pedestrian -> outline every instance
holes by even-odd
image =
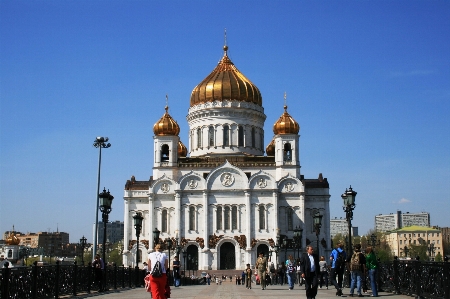
[[[150,279],[150,286],[153,299],[167,299],[166,292],[167,278],[166,274],[166,270],[168,267],[168,262],[167,255],[162,252],[161,245],[157,244],[154,252],[150,253],[148,261],[148,265],[151,274]],[[162,275],[158,276],[152,275],[155,265],[159,262],[161,270]]]
[[[242,285],[246,285],[245,282],[245,277],[246,275],[244,270],[241,275],[241,279]]]
[[[103,259],[101,259],[99,254],[96,254],[95,257],[93,264],[92,262],[92,266],[94,269],[94,280],[95,282],[98,286],[99,292],[103,292],[104,291],[103,282],[103,278],[104,264]]]
[[[378,297],[377,276],[378,268],[378,264],[377,259],[372,247],[371,248],[370,246],[366,248],[366,257],[365,255],[366,261],[366,269],[368,270],[370,282],[371,284],[372,293],[371,297]]]
[[[331,253],[330,257],[331,263],[331,269],[330,274],[331,278],[330,281],[336,289],[336,296],[342,296],[342,286],[343,276],[345,269],[345,265],[347,257],[346,252],[342,249],[343,245],[340,241],[336,247]],[[339,277],[336,282],[336,276]]]
[[[325,280],[326,287],[328,290],[328,266],[324,256],[321,256],[320,259],[319,263],[320,269],[320,290]]]
[[[207,284],[210,285],[211,280],[211,276],[208,272],[206,275]]]
[[[178,256],[175,256],[172,265],[174,281],[174,285],[175,287],[179,287],[180,285],[180,280],[181,276],[180,274],[181,268],[181,264],[179,260]]]
[[[297,258],[296,263],[296,278],[299,286],[302,286],[303,282],[303,278],[301,276],[301,271],[300,258]]]
[[[301,263],[302,268],[301,270],[302,274],[300,275],[305,279],[306,295],[307,299],[313,299],[317,296],[318,280],[320,272],[319,260],[318,256],[314,252],[314,248],[310,245],[306,245],[306,253],[302,254]]]
[[[266,286],[265,281],[265,274],[267,271],[267,260],[264,256],[264,252],[260,252],[257,261],[256,266],[258,273],[259,278],[262,290],[265,290]]]
[[[290,256],[289,254],[288,258],[285,263],[286,265],[286,273],[287,281],[289,288],[289,290],[292,290],[294,288],[296,271],[295,264],[295,262],[291,254]]]
[[[356,287],[358,297],[364,297],[361,292],[362,280],[364,274],[365,277],[365,266],[366,262],[364,254],[361,253],[361,244],[354,244],[354,252],[350,260],[349,266],[350,268],[351,278],[350,295],[352,298],[354,294],[354,290]]]
[[[271,281],[270,283],[271,285],[276,284],[276,279],[275,281],[276,273],[275,267],[273,262],[271,262],[269,268],[269,273]]]
[[[251,284],[252,270],[250,268],[250,264],[245,265],[247,266],[247,267],[245,271],[245,275],[246,277],[245,276],[246,287],[247,289],[251,289]]]

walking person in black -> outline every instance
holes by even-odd
[[[306,248],[306,253],[302,255],[301,262],[301,272],[302,272],[301,276],[305,279],[306,295],[307,299],[315,299],[316,295],[317,295],[318,281],[320,273],[319,258],[315,253],[314,255],[314,248],[309,244]]]

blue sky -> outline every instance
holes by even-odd
[[[450,3],[446,1],[0,1],[0,8],[0,164],[0,232],[14,228],[20,232],[63,231],[70,233],[70,242],[77,242],[84,234],[91,242],[95,211],[98,150],[91,146],[96,136],[109,136],[112,147],[103,151],[101,186],[108,188],[115,197],[110,220],[123,220],[123,190],[125,182],[133,175],[139,180],[148,180],[152,172],[152,126],[164,114],[165,94],[169,95],[169,112],[181,125],[181,140],[187,145],[187,114],[191,90],[213,70],[223,53],[224,28],[227,29],[229,56],[241,72],[260,88],[267,117],[265,128],[265,145],[271,141],[273,124],[283,112],[283,93],[287,93],[288,112],[300,123],[301,171],[307,178],[317,178],[320,172],[330,181],[331,217],[345,217],[340,196],[350,184],[358,192],[353,224],[363,233],[374,227],[374,215],[396,212],[430,212],[432,225],[450,226],[448,217],[450,166]]]

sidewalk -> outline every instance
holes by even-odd
[[[211,284],[210,286],[204,285],[183,286],[176,288],[172,287],[171,298],[175,299],[180,298],[190,299],[191,298],[202,299],[217,298],[226,299],[230,298],[235,299],[244,298],[248,299],[259,298],[306,298],[304,287],[295,286],[294,290],[289,291],[287,285],[282,286],[278,285],[269,286],[263,291],[259,286],[253,284],[251,290],[246,289],[244,285],[238,285],[228,282],[221,285]],[[146,292],[144,288],[127,289],[98,294],[94,293],[90,295],[84,295],[72,298],[85,298],[108,299],[151,299],[150,294]],[[335,293],[335,289],[328,289],[319,289],[316,299],[336,299]],[[387,297],[390,299],[398,298],[405,299],[410,299],[412,298],[404,295],[395,295],[391,293],[379,292],[380,298]],[[345,288],[343,298],[349,298],[349,289]],[[370,298],[369,294],[365,294],[366,299]]]

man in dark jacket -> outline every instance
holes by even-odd
[[[301,260],[301,277],[305,279],[306,295],[307,299],[313,299],[317,296],[318,280],[320,272],[319,261],[319,257],[314,253],[314,249],[310,244],[306,248],[306,253],[302,255]]]

